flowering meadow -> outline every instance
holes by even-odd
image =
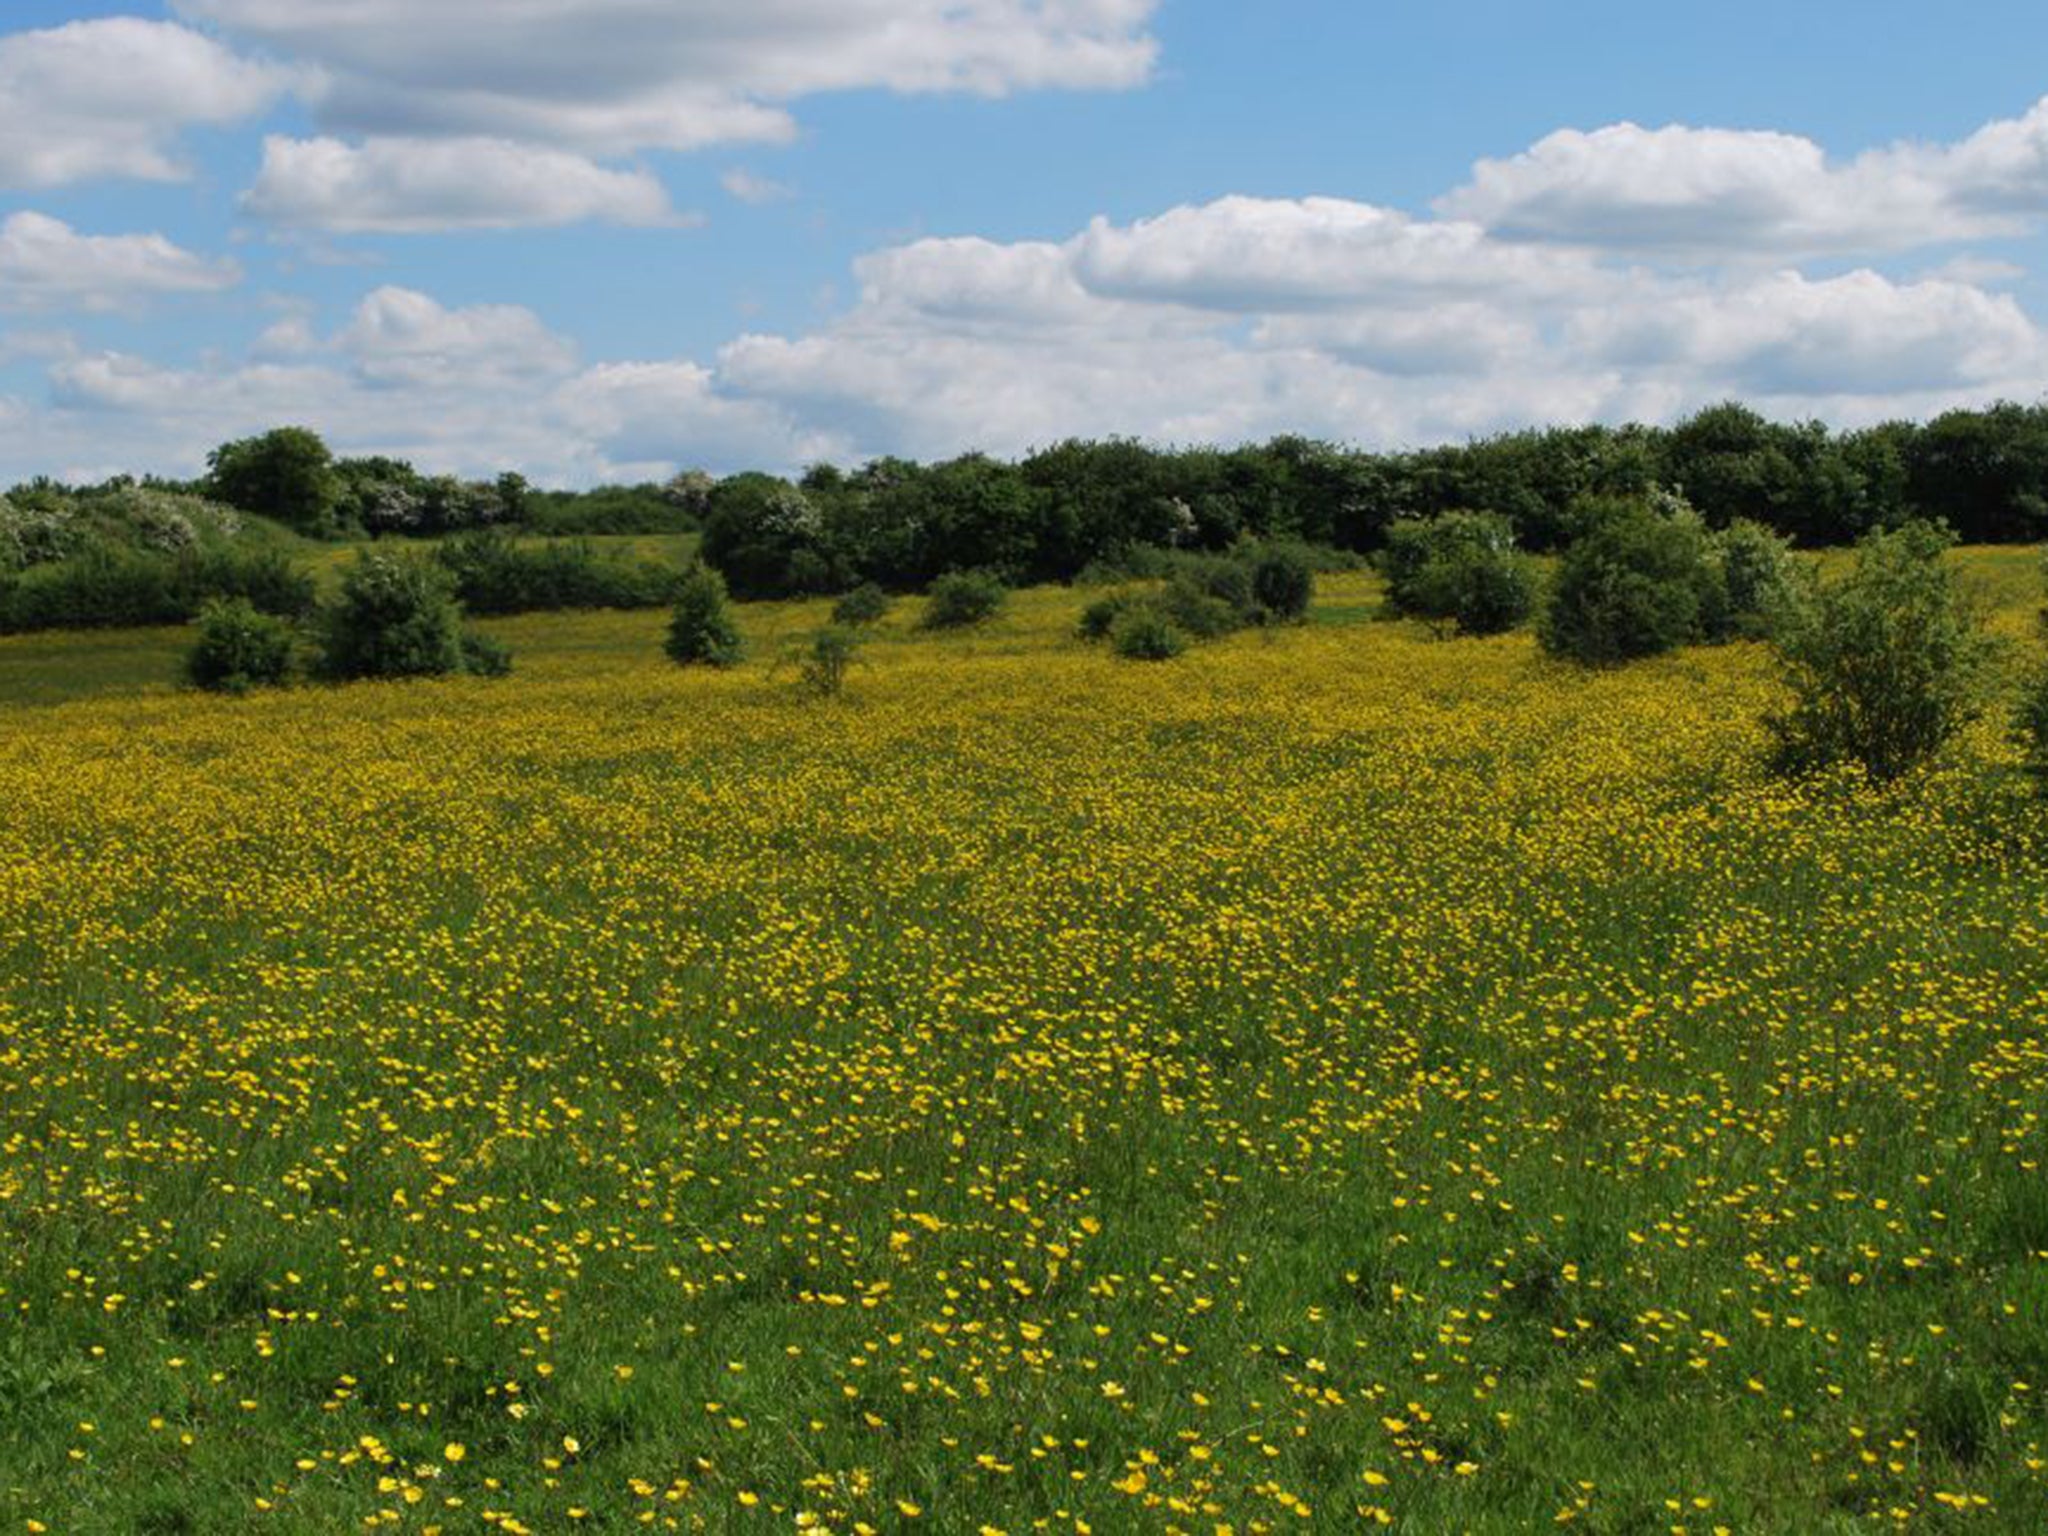
[[[744,609],[754,660],[727,674],[670,667],[657,613],[534,617],[492,626],[518,653],[514,677],[207,698],[173,691],[161,634],[98,638],[77,690],[0,704],[0,1532],[1149,1531],[2028,1532],[2048,1524],[2048,814],[1996,718],[1897,788],[1765,777],[1761,716],[1778,696],[1766,652],[1744,644],[1593,674],[1542,661],[1528,635],[1451,642],[1374,617],[1376,582],[1326,577],[1308,626],[1242,634],[1160,666],[1120,662],[1070,637],[1084,592],[1026,592],[988,629],[937,637],[890,619],[836,700],[808,698],[768,661],[823,605]],[[2027,555],[1972,553],[2022,654],[2037,597]],[[0,645],[0,689],[66,665],[62,638]]]

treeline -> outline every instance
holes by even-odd
[[[1615,502],[1663,492],[1682,496],[1714,530],[1748,519],[1806,548],[1844,544],[1915,519],[1944,522],[1965,543],[2033,541],[2048,534],[2048,407],[2007,403],[1841,433],[1817,422],[1780,424],[1731,401],[1671,426],[1542,428],[1413,452],[1366,453],[1292,435],[1233,448],[1158,449],[1128,440],[1066,441],[1011,462],[973,453],[932,465],[887,457],[850,470],[821,463],[792,480],[752,471],[718,479],[693,470],[663,484],[538,491],[513,472],[478,480],[423,474],[401,459],[333,456],[315,432],[291,426],[216,448],[205,477],[191,483],[117,481],[82,490],[39,481],[0,497],[0,578],[98,550],[166,558],[232,538],[222,520],[249,513],[313,538],[475,535],[495,530],[548,535],[702,532],[702,554],[742,599],[844,592],[869,582],[895,592],[923,588],[948,571],[983,571],[1008,584],[1064,581],[1141,566],[1146,551],[1219,552],[1249,540],[1377,553],[1395,528],[1456,511],[1500,518],[1519,549],[1539,554],[1568,548]],[[458,563],[477,610],[594,602],[626,606],[665,599],[669,589],[653,570],[596,562],[588,549],[523,562],[498,547]]]
[[[931,466],[884,458],[853,472],[818,465],[795,482],[741,473],[681,497],[702,519],[704,553],[743,598],[829,592],[869,580],[894,588],[920,587],[946,569],[988,569],[1013,582],[1067,581],[1146,546],[1220,550],[1246,538],[1293,541],[1359,552],[1377,551],[1394,525],[1459,510],[1504,517],[1521,548],[1540,553],[1567,547],[1601,506],[1663,488],[1683,495],[1715,529],[1748,518],[1806,547],[1843,544],[1913,519],[1943,520],[1967,543],[2033,541],[2048,533],[2048,407],[2006,404],[1838,434],[1819,422],[1783,425],[1732,402],[1705,410],[1672,428],[1596,426],[1525,431],[1412,453],[1370,454],[1291,436],[1247,447],[1162,450],[1127,441],[1066,442],[1011,463],[973,454]]]

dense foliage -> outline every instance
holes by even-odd
[[[989,572],[950,572],[931,583],[919,621],[920,627],[930,630],[961,629],[985,623],[1001,610],[1007,598],[1007,591],[1002,582]]]
[[[1587,529],[1564,551],[1538,631],[1542,645],[1552,654],[1590,665],[1611,665],[1654,655],[1713,636],[1726,602],[1710,535],[1698,516],[1683,506],[1667,506],[1654,499],[1624,499],[1597,504],[1581,511]]]
[[[675,599],[681,578],[680,568],[662,562],[603,554],[587,540],[553,540],[537,544],[522,543],[500,530],[490,529],[456,535],[435,547],[435,558],[452,576],[457,595],[470,613],[493,615],[600,608],[634,609],[664,606]]]
[[[1969,606],[1956,572],[1942,559],[1954,538],[1943,526],[1917,522],[1868,536],[1858,547],[1852,572],[1829,584],[1814,584],[1778,627],[1775,642],[1793,698],[1790,707],[1769,717],[1779,768],[1801,773],[1843,762],[1858,762],[1873,779],[1893,780],[1940,749],[1981,712],[1989,693],[1994,644]]]
[[[497,676],[509,669],[508,661],[489,643],[464,645],[463,612],[447,572],[425,559],[370,552],[359,555],[344,576],[337,598],[320,613],[319,673],[330,680],[443,676],[470,670]]]
[[[681,578],[665,639],[665,655],[678,665],[703,665],[722,668],[736,665],[743,655],[742,642],[730,612],[725,582],[715,569],[696,561]]]
[[[1515,628],[1528,618],[1534,603],[1535,585],[1528,563],[1517,549],[1512,524],[1500,514],[1451,512],[1428,519],[1404,519],[1390,527],[1378,563],[1387,584],[1389,606],[1397,613],[1470,634],[1496,634]]]
[[[244,598],[264,612],[292,618],[310,612],[314,598],[313,580],[276,549],[204,544],[161,555],[95,542],[62,560],[33,566],[17,574],[0,571],[0,634],[59,628],[90,628],[189,623],[210,598]]]
[[[887,457],[851,471],[819,465],[794,482],[752,472],[701,486],[706,554],[743,598],[833,592],[867,580],[898,589],[918,588],[949,569],[988,569],[1014,583],[1069,579],[1135,549],[1222,549],[1245,537],[1301,541],[1364,553],[1378,549],[1396,524],[1452,512],[1487,512],[1505,519],[1520,547],[1539,554],[1564,548],[1584,529],[1588,511],[1662,487],[1689,500],[1712,530],[1747,518],[1805,547],[1840,544],[1920,515],[1945,517],[1968,542],[2026,541],[2048,535],[2048,406],[1950,412],[1925,425],[1900,422],[1839,434],[1818,423],[1780,424],[1732,402],[1705,410],[1671,428],[1585,426],[1517,432],[1454,446],[1376,455],[1291,436],[1234,448],[1157,449],[1129,441],[1063,442],[1009,464],[977,453],[930,466]]]
[[[256,608],[244,598],[209,600],[199,614],[196,638],[185,659],[185,676],[192,685],[208,691],[242,693],[257,687],[281,685],[291,677],[295,637],[291,624]]]

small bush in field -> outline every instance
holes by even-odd
[[[966,628],[983,623],[1000,611],[1007,598],[1007,589],[993,576],[979,572],[958,572],[939,577],[930,585],[920,627],[929,630]]]
[[[1397,613],[1470,634],[1494,634],[1512,630],[1527,619],[1534,604],[1534,583],[1527,563],[1516,547],[1513,529],[1507,518],[1485,513],[1449,512],[1432,519],[1399,521],[1390,530],[1379,563],[1388,585],[1388,603]]]
[[[888,593],[877,584],[870,582],[857,587],[841,596],[835,604],[832,613],[833,625],[843,627],[860,627],[876,624],[889,613],[892,603]]]
[[[200,612],[197,637],[185,660],[185,675],[192,685],[212,692],[241,693],[263,686],[279,686],[290,680],[295,635],[288,622],[260,611],[245,598],[210,600]]]
[[[805,689],[818,698],[835,698],[843,692],[847,676],[856,660],[859,642],[855,631],[835,624],[819,631],[804,648],[798,659],[799,680]]]
[[[1740,518],[1713,536],[1713,556],[1719,566],[1723,599],[1709,639],[1766,639],[1787,618],[1798,597],[1794,561],[1788,541],[1760,523]]]
[[[1076,631],[1083,640],[1098,641],[1107,639],[1117,618],[1138,599],[1132,593],[1115,593],[1094,600],[1084,608]]]
[[[700,562],[685,573],[673,608],[664,648],[668,657],[680,665],[705,665],[722,668],[736,666],[743,654],[742,643],[729,611],[725,584],[718,572]]]
[[[510,647],[495,637],[473,630],[465,630],[461,637],[461,650],[464,672],[474,676],[497,678],[510,675],[513,668],[513,656]]]
[[[1110,644],[1116,654],[1127,659],[1151,661],[1170,660],[1182,654],[1187,648],[1188,638],[1156,604],[1141,603],[1128,606],[1117,615],[1108,632]]]
[[[1292,550],[1278,547],[1258,551],[1250,557],[1250,584],[1252,600],[1266,619],[1283,622],[1295,622],[1305,617],[1314,592],[1314,574],[1307,560]]]
[[[1775,636],[1775,645],[1793,700],[1791,707],[1766,719],[1775,741],[1774,766],[1791,774],[1856,761],[1877,781],[1895,779],[1934,753],[1983,710],[1997,646],[1971,611],[1956,574],[1943,559],[1954,538],[1943,526],[1919,522],[1869,535],[1858,545],[1854,569],[1829,585],[1815,584]]]
[[[344,578],[338,597],[320,616],[319,673],[330,680],[443,676],[464,671],[462,613],[447,573],[423,560],[373,552],[360,555]]]
[[[1726,601],[1709,536],[1696,515],[1684,510],[1668,512],[1641,500],[1625,499],[1598,504],[1584,513],[1586,529],[1566,550],[1538,634],[1546,651],[1588,665],[1611,665],[1659,654],[1707,637],[1709,623]]]

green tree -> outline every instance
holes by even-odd
[[[1793,560],[1788,542],[1760,523],[1739,518],[1713,537],[1713,556],[1719,565],[1723,599],[1714,618],[1714,630],[1709,639],[1757,639],[1766,637],[1784,619],[1796,599]]]
[[[997,578],[984,572],[956,572],[939,577],[929,588],[920,627],[929,630],[966,628],[985,622],[1001,609],[1007,598],[1007,590]]]
[[[835,626],[858,628],[875,624],[885,617],[891,606],[890,596],[878,585],[869,581],[842,595],[835,604],[832,613],[832,621]]]
[[[208,494],[242,510],[274,519],[304,534],[326,538],[337,531],[335,513],[343,488],[325,441],[308,428],[283,426],[260,436],[224,443],[209,454]]]
[[[1250,588],[1253,601],[1267,619],[1284,622],[1296,622],[1305,618],[1314,593],[1314,575],[1307,560],[1295,550],[1283,547],[1268,547],[1250,554]]]
[[[441,676],[464,671],[462,613],[447,573],[423,560],[377,552],[361,553],[344,576],[337,598],[320,614],[319,674],[331,680]]]
[[[743,654],[742,642],[730,613],[725,582],[717,571],[698,561],[684,574],[672,613],[664,646],[668,658],[680,665],[705,665],[722,668],[736,666]]]
[[[1775,646],[1792,696],[1791,706],[1766,718],[1775,743],[1773,762],[1780,771],[1795,773],[1843,762],[1857,762],[1877,781],[1895,779],[1934,753],[1983,710],[1997,648],[1972,611],[1955,572],[1943,558],[1955,539],[1946,526],[1916,522],[1868,536],[1859,544],[1851,573],[1829,584],[1814,583],[1776,635]]]
[[[1388,602],[1395,612],[1475,635],[1508,631],[1526,620],[1534,603],[1534,587],[1528,564],[1517,549],[1513,527],[1507,519],[1495,514],[1453,511],[1428,520],[1404,520],[1392,526],[1378,562],[1388,586]]]
[[[1184,653],[1189,639],[1157,604],[1146,602],[1127,606],[1115,618],[1108,630],[1109,643],[1116,654],[1127,659],[1151,661],[1171,660]]]
[[[294,640],[292,627],[283,620],[260,611],[244,598],[209,600],[199,614],[197,639],[185,658],[185,676],[193,686],[210,691],[242,693],[256,687],[281,685],[290,678]]]
[[[1705,637],[1709,623],[1726,602],[1707,531],[1695,513],[1671,497],[1662,505],[1646,498],[1599,500],[1578,509],[1581,533],[1564,554],[1538,632],[1545,651],[1589,665],[1612,665],[1665,652]]]

